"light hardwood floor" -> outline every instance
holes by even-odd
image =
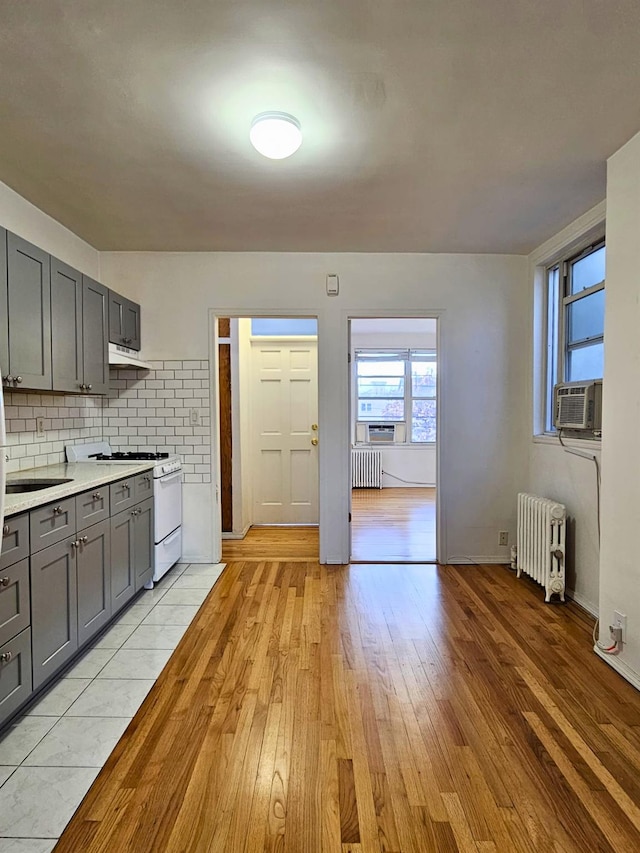
[[[436,562],[436,488],[388,488],[384,489],[352,489],[352,560],[358,562]]]
[[[301,527],[285,527],[269,526],[267,527],[251,527],[243,540],[236,540],[224,539],[222,545],[222,558],[223,562],[235,560],[273,560],[300,561],[317,560],[319,555],[318,526]]]
[[[328,567],[312,562],[242,560],[229,564],[60,840],[55,853],[177,853],[181,851],[316,853],[520,853],[631,853],[640,849],[640,695],[592,653],[590,620],[577,606],[545,606],[540,588],[503,567],[367,565]]]

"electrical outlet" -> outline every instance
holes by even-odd
[[[36,437],[41,438],[45,438],[44,417],[36,417]]]
[[[499,546],[508,546],[508,544],[509,536],[508,531],[500,531],[499,534],[499,538],[498,542]]]
[[[199,412],[197,408],[192,408],[190,411],[190,424],[193,425],[198,425],[199,423]]]
[[[619,611],[614,611],[613,626],[621,629],[621,642],[626,642],[627,616]]]

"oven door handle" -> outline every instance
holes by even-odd
[[[170,474],[162,475],[158,478],[156,478],[160,484],[165,484],[182,477],[182,470],[175,472]]]

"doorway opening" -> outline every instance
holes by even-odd
[[[222,524],[222,559],[262,558],[271,559],[317,559],[319,499],[318,478],[318,443],[317,319],[312,318],[261,317],[218,318],[218,360],[220,456],[220,504]]]
[[[351,562],[436,562],[437,416],[438,320],[433,318],[385,318],[350,319],[351,388],[350,403],[351,457]]]

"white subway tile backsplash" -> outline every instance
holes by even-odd
[[[9,472],[28,469],[42,465],[55,464],[64,461],[64,446],[68,443],[84,443],[88,441],[99,440],[102,436],[102,423],[103,401],[100,397],[81,397],[73,395],[64,396],[7,391],[5,395],[5,413],[8,437]],[[36,418],[44,418],[45,437],[36,437]]]
[[[109,395],[105,397],[36,394],[8,391],[4,396],[9,448],[9,472],[65,461],[64,449],[67,444],[107,439],[114,448],[136,450],[158,450],[179,454],[183,457],[185,481],[193,483],[210,482],[210,395],[209,364],[207,360],[153,361],[150,371],[111,370]],[[35,437],[36,418],[44,418],[45,437]],[[191,425],[191,411],[194,407],[198,412],[199,425]]]

